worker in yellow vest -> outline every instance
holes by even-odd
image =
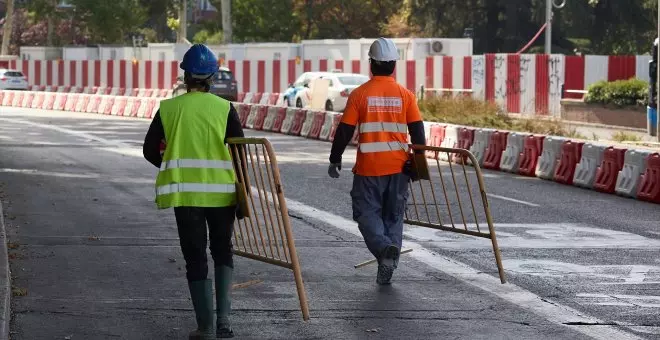
[[[242,218],[236,207],[237,199],[235,190],[236,176],[230,150],[226,144],[226,138],[244,136],[240,120],[236,110],[230,102],[208,92],[214,76],[218,71],[217,57],[203,44],[194,44],[185,54],[179,68],[183,69],[187,93],[162,101],[146,135],[143,150],[145,159],[160,169],[156,179],[156,204],[159,209],[174,208],[181,248],[186,264],[186,275],[197,322],[197,329],[190,333],[189,339],[209,339],[234,337],[229,320],[231,304],[229,296],[233,273],[232,236],[235,217]],[[213,335],[213,301],[212,280],[208,278],[207,252],[207,223],[214,268],[217,312],[216,319],[216,331]],[[164,154],[160,153],[161,140],[165,141]]]

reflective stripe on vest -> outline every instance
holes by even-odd
[[[359,144],[359,148],[362,153],[389,152],[390,151],[408,151],[408,145],[406,144],[394,141],[395,142],[377,142],[365,143]]]
[[[233,164],[231,161],[215,160],[193,159],[174,159],[176,160],[162,161],[160,171],[164,171],[168,169],[187,168],[202,168],[221,169],[225,169],[229,170],[233,169]]]
[[[235,193],[235,185],[223,184],[192,183],[174,183],[157,187],[156,192],[157,195],[165,195],[173,193],[191,192],[204,193]]]
[[[407,125],[399,123],[392,122],[371,122],[367,123],[360,123],[359,128],[360,133],[383,132],[404,133],[408,134]]]

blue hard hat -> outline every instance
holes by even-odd
[[[181,69],[194,75],[202,75],[209,76],[218,72],[218,60],[214,53],[206,46],[202,44],[194,44],[185,54],[181,63],[179,64]]]

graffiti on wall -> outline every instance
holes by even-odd
[[[485,58],[482,56],[476,56],[472,58],[472,83],[473,97],[478,98],[485,98]]]

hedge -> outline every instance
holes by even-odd
[[[648,82],[638,79],[630,79],[628,80],[620,80],[611,82],[605,81],[600,81],[595,83],[588,87],[588,92],[583,100],[587,103],[596,103],[606,105],[613,105],[621,107],[626,106],[646,106],[648,102]]]

